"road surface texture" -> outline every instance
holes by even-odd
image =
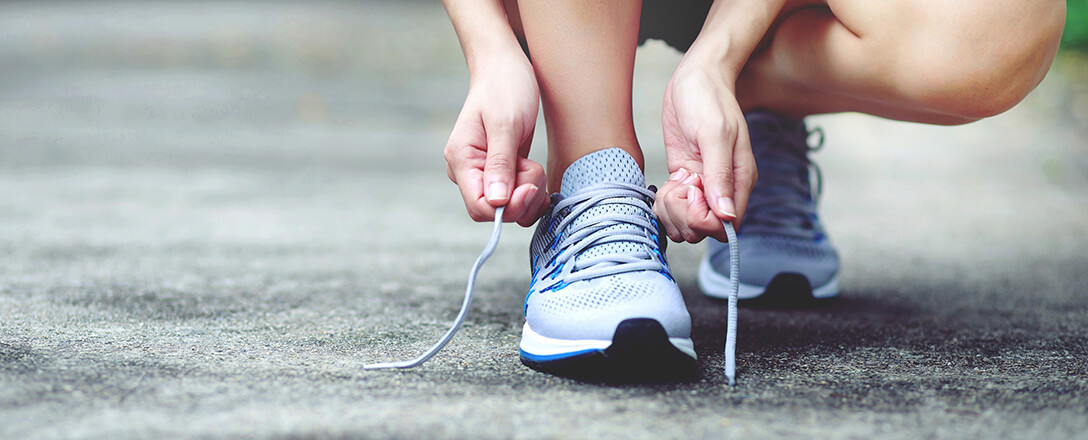
[[[458,310],[468,269],[490,234],[490,225],[471,223],[445,173],[441,151],[467,88],[467,73],[451,28],[438,3],[184,2],[4,2],[0,4],[0,438],[414,438],[661,437],[978,438],[1088,438],[1088,60],[1065,53],[1040,88],[1018,107],[998,117],[962,127],[928,127],[851,114],[810,119],[826,131],[826,147],[815,156],[825,175],[821,211],[843,258],[843,297],[820,307],[796,310],[741,309],[737,388],[726,387],[722,373],[725,303],[701,297],[694,281],[703,246],[674,245],[669,255],[693,317],[700,375],[689,382],[644,385],[588,383],[537,373],[521,365],[517,358],[530,232],[508,224],[496,255],[482,270],[476,302],[461,333],[439,356],[415,371],[365,372],[363,363],[410,358],[440,337]],[[635,113],[652,183],[665,180],[659,117],[661,94],[679,55],[654,41],[639,51]],[[539,129],[533,157],[543,158],[544,132]]]

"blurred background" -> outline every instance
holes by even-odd
[[[454,34],[439,2],[289,2],[117,2],[0,2],[0,212],[14,220],[4,228],[36,239],[92,241],[98,232],[146,242],[208,240],[218,236],[260,241],[275,237],[304,241],[318,238],[290,233],[323,228],[337,244],[366,240],[355,224],[398,224],[360,208],[357,217],[325,210],[337,228],[305,222],[295,209],[282,209],[284,201],[308,198],[310,211],[335,208],[368,192],[400,191],[397,206],[411,206],[413,194],[435,194],[434,212],[461,217],[457,193],[445,179],[441,150],[467,90],[467,72]],[[867,226],[875,216],[857,211],[905,189],[878,186],[891,180],[934,195],[952,192],[991,205],[976,212],[978,221],[1007,218],[1009,230],[1031,229],[1024,214],[1038,215],[1050,208],[1002,204],[1001,199],[1035,181],[1054,194],[1082,196],[1088,168],[1088,0],[1072,0],[1062,51],[1045,82],[1017,108],[996,118],[963,127],[928,127],[854,115],[811,118],[828,131],[826,151],[816,159],[826,168],[828,216],[845,230]],[[650,42],[638,51],[634,98],[636,126],[647,154],[650,182],[664,180],[660,117],[661,94],[680,55],[659,42]],[[153,194],[159,208],[178,215],[155,221],[135,215],[117,219],[117,209],[134,209],[134,200]],[[918,203],[888,212],[889,217],[902,217],[903,212],[939,212],[945,208],[932,197],[916,196]],[[237,200],[228,213],[193,201]],[[78,212],[85,216],[80,229],[55,222]],[[533,157],[544,161],[544,129],[538,130]],[[85,204],[65,200],[73,190]],[[953,230],[938,240],[960,239]],[[411,224],[428,224],[422,212]],[[1088,217],[1082,208],[1073,218]],[[950,197],[947,206],[962,206]]]
[[[7,1],[0,3],[0,158],[4,167],[75,163],[90,164],[219,163],[239,166],[280,161],[295,166],[328,161],[351,167],[401,148],[425,149],[433,164],[458,111],[467,86],[467,75],[456,40],[439,2],[416,1],[314,2],[117,2]],[[1085,108],[1088,40],[1088,0],[1071,0],[1062,53],[1039,97],[1024,104],[1082,129],[1088,114]],[[639,133],[649,151],[660,145],[658,122],[660,93],[679,55],[653,42],[640,50],[636,103]]]

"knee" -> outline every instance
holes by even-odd
[[[959,14],[959,18],[919,27],[927,32],[912,39],[904,49],[908,65],[899,70],[903,73],[902,84],[919,100],[918,104],[930,111],[949,115],[965,123],[1005,112],[1025,98],[1041,81],[1048,71],[1057,51],[1065,21],[1065,1],[1023,0],[1009,3],[1014,5],[994,12],[994,3],[981,2],[976,9]]]

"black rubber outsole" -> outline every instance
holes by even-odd
[[[535,361],[522,356],[521,361],[527,366],[536,370],[560,376],[584,380],[619,383],[626,382],[671,382],[693,378],[696,370],[696,360],[678,349],[670,343],[667,333],[657,320],[646,318],[623,320],[617,327],[611,344],[608,348],[561,359],[545,361]]]
[[[746,307],[777,309],[795,309],[812,308],[822,305],[835,298],[828,298],[818,299],[813,296],[813,289],[809,281],[804,275],[793,273],[782,273],[775,276],[768,285],[764,293],[758,297],[739,301]]]

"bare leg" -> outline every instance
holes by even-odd
[[[613,147],[623,148],[644,168],[643,156],[634,131],[631,103],[633,65],[637,43],[641,2],[624,0],[587,1],[582,0],[563,0],[550,2],[528,1],[518,3],[520,18],[540,87],[544,114],[547,127],[549,154],[547,168],[550,192],[559,191],[562,174],[572,162],[591,152]]]
[[[938,0],[894,0],[875,2],[864,0],[827,0],[825,4],[793,4],[786,7],[768,44],[750,58],[738,80],[737,95],[743,109],[766,108],[791,116],[850,111],[866,113],[893,119],[936,124],[960,124],[1001,113],[1015,105],[1042,80],[1056,53],[1065,17],[1064,1],[1021,0],[1005,2],[945,2]]]

